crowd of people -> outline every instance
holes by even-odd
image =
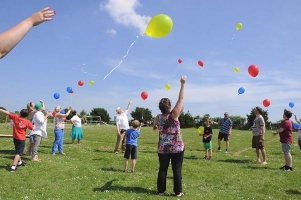
[[[174,192],[177,197],[183,196],[182,185],[182,169],[185,147],[180,127],[179,117],[183,108],[184,94],[185,89],[186,77],[182,76],[180,80],[181,84],[178,99],[174,107],[172,107],[171,102],[168,98],[162,98],[159,103],[159,108],[161,113],[156,116],[153,125],[153,130],[159,132],[158,149],[158,153],[159,167],[157,181],[157,187],[158,195],[162,196],[166,190],[166,178],[169,165],[171,162],[174,182]],[[7,114],[13,122],[13,140],[15,147],[15,156],[11,167],[8,171],[13,172],[17,170],[17,166],[24,166],[26,163],[21,159],[25,146],[26,134],[26,130],[30,129],[30,143],[26,154],[32,156],[32,161],[41,161],[38,157],[38,151],[42,138],[47,137],[47,118],[51,115],[50,111],[44,114],[45,108],[43,101],[40,101],[35,104],[31,102],[27,105],[27,109],[22,109],[19,115],[0,109],[0,112]],[[116,121],[117,138],[114,153],[118,154],[120,146],[125,159],[124,167],[124,171],[128,172],[128,160],[132,159],[132,171],[134,174],[137,157],[138,138],[140,134],[140,122],[135,119],[132,123],[133,128],[129,128],[129,124],[127,116],[129,110],[132,102],[130,101],[125,111],[119,107],[115,110],[118,114]],[[22,39],[32,28],[46,21],[51,21],[56,12],[51,10],[51,7],[46,7],[18,24],[10,29],[0,34],[0,59],[7,55]],[[223,139],[226,143],[225,153],[229,152],[229,140],[232,129],[232,122],[227,112],[223,115],[225,116],[218,123],[207,119],[204,134],[202,134],[205,151],[205,159],[212,160],[212,130],[209,124],[217,124],[221,127],[218,136],[218,151],[221,151],[221,142]],[[272,133],[280,136],[280,140],[284,154],[285,164],[281,169],[288,171],[292,171],[292,157],[290,153],[292,142],[292,124],[290,119],[293,113],[285,109],[283,115],[284,120],[278,130]],[[256,149],[256,163],[261,163],[260,154],[262,155],[263,160],[262,164],[267,165],[266,152],[264,146],[265,123],[262,115],[262,109],[257,106],[254,110],[256,116],[252,130],[253,134],[252,147]],[[53,143],[52,150],[53,156],[58,152],[64,156],[63,143],[65,125],[64,118],[70,114],[73,108],[69,107],[68,113],[62,113],[61,109],[58,105],[54,111],[54,134],[55,138]],[[72,131],[70,135],[73,144],[77,139],[79,144],[83,136],[81,125],[81,120],[78,116],[76,111],[72,111],[73,116],[71,120],[72,126]],[[301,128],[298,132],[299,145],[301,149]],[[301,122],[295,116],[296,121],[300,124]],[[29,120],[25,119],[29,116]]]

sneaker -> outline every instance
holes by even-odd
[[[131,170],[131,173],[135,173],[135,171],[133,170]]]
[[[292,167],[286,166],[287,167],[283,170],[286,171],[293,171],[293,168]]]
[[[226,149],[225,153],[227,154],[228,152]]]
[[[117,152],[113,152],[116,154],[118,154],[118,151],[115,151]]]
[[[221,151],[221,147],[218,147],[218,151],[220,152]]]
[[[25,161],[21,161],[23,162],[19,165],[18,163],[17,166],[25,166],[27,163]]]
[[[9,172],[14,172],[18,169],[17,168],[13,169],[11,168],[10,167]]]
[[[208,160],[212,160],[212,158],[213,157],[209,156]]]
[[[280,170],[284,170],[288,167],[285,165],[282,167],[278,169]]]
[[[126,173],[129,171],[125,169],[122,171]]]
[[[208,157],[206,156],[202,159],[206,160]]]

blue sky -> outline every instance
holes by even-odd
[[[110,116],[114,118],[116,106],[125,108],[129,100],[133,100],[132,108],[139,107],[146,107],[152,110],[154,116],[159,113],[158,104],[161,97],[169,97],[174,105],[176,101],[180,84],[179,80],[181,75],[186,75],[187,79],[184,108],[194,116],[208,113],[213,117],[222,116],[226,110],[231,115],[246,116],[252,107],[261,106],[264,99],[270,99],[271,104],[268,108],[270,120],[276,121],[282,118],[283,108],[289,108],[289,102],[294,102],[293,112],[301,117],[301,81],[300,77],[301,55],[300,13],[301,1],[293,0],[286,2],[281,0],[267,1],[256,0],[250,1],[233,0],[227,1],[222,0],[210,1],[192,0],[188,1],[180,0],[117,0],[61,1],[57,0],[15,1],[3,0],[1,4],[0,21],[0,33],[44,7],[51,5],[58,12],[53,21],[45,23],[33,28],[29,33],[13,51],[0,61],[1,76],[0,83],[1,105],[10,111],[21,110],[28,102],[43,99],[50,111],[56,104],[66,108],[71,104],[74,109],[90,111],[96,107],[102,107],[108,110]],[[173,21],[173,29],[169,35],[160,39],[152,38],[142,35],[151,16],[161,13],[169,15]],[[135,43],[119,68],[104,80],[104,76],[116,67],[134,40]],[[250,77],[247,70],[250,64],[256,64],[260,69],[259,75],[255,78]],[[150,96],[144,102],[140,97],[141,91],[147,91]],[[75,91],[72,96],[65,91],[69,85]],[[245,87],[245,93],[239,96],[237,91],[241,87]],[[52,95],[57,91],[61,96],[56,102]],[[240,21],[244,27],[238,32],[235,27]],[[168,92],[164,88],[167,83],[171,83],[171,88]],[[81,88],[77,84],[80,79],[86,83]],[[199,59],[205,63],[202,68],[197,65]],[[234,67],[239,67],[239,73],[234,73]],[[92,87],[88,83],[93,79],[95,83]],[[176,61],[180,58],[184,61],[180,64]],[[236,32],[235,38],[231,39]]]

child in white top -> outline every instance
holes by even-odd
[[[72,144],[74,144],[74,140],[76,139],[78,140],[78,144],[80,144],[80,141],[83,137],[82,129],[81,124],[81,119],[78,117],[77,112],[75,109],[72,113],[74,115],[70,120],[73,125],[72,126],[72,130],[70,134],[70,138],[72,139]]]

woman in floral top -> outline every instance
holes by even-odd
[[[58,148],[59,153],[63,155],[65,155],[65,153],[63,152],[63,148],[64,130],[64,118],[68,116],[70,113],[72,109],[70,105],[68,112],[64,114],[61,113],[61,109],[60,106],[56,106],[55,108],[54,121],[54,129],[55,139],[53,143],[52,152],[53,155],[55,155]]]
[[[174,108],[171,111],[171,101],[167,98],[162,98],[159,103],[159,108],[162,114],[157,115],[154,121],[153,129],[154,131],[159,130],[158,154],[160,167],[159,168],[157,183],[158,195],[163,196],[166,189],[166,179],[168,167],[171,160],[174,182],[174,192],[177,197],[183,196],[182,189],[182,167],[184,152],[184,144],[180,128],[180,123],[178,119],[181,113],[183,104],[184,92],[184,88],[186,80],[186,76],[182,76],[180,81],[181,85],[178,100]]]

